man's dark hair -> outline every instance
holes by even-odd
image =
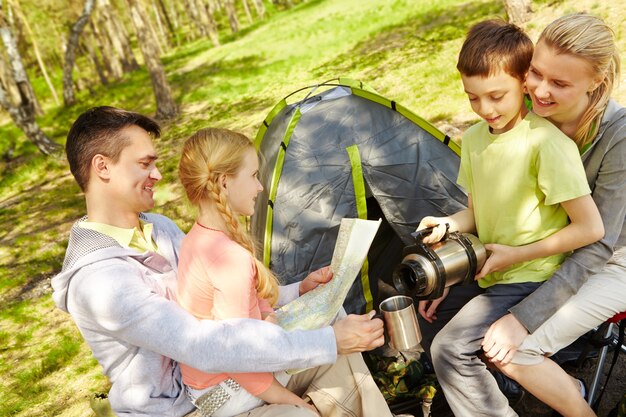
[[[160,137],[160,127],[157,122],[146,116],[136,113],[108,106],[101,106],[89,109],[80,115],[73,124],[68,134],[65,149],[71,172],[82,191],[86,191],[89,180],[90,165],[94,156],[100,154],[117,162],[123,149],[129,145],[129,138],[121,134],[122,129],[135,125],[142,128],[154,137]]]
[[[531,40],[521,28],[501,20],[494,19],[480,22],[474,25],[469,31],[461,49],[458,60],[457,68],[461,74],[471,77],[476,76],[487,77],[494,74],[500,69],[523,82],[531,62],[534,47]]]

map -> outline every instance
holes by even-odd
[[[276,315],[279,325],[289,331],[298,329],[303,330],[316,329],[331,324],[341,308],[351,286],[358,275],[380,224],[381,220],[376,221],[350,218],[343,218],[341,223],[331,262],[331,267],[334,273],[333,277],[329,282],[314,289],[276,310]]]

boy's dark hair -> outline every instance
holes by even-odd
[[[477,76],[486,77],[494,74],[500,69],[523,82],[529,68],[533,52],[533,43],[523,30],[516,26],[501,20],[494,19],[480,22],[471,27],[460,51],[457,66],[460,73],[466,76]]]
[[[73,124],[68,134],[65,149],[71,172],[82,191],[86,191],[89,180],[90,165],[94,155],[101,154],[117,162],[122,151],[129,143],[129,139],[120,133],[124,128],[135,125],[142,128],[155,137],[160,137],[160,127],[157,122],[146,116],[136,113],[108,106],[102,106],[89,109],[80,115]]]

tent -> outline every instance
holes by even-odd
[[[467,196],[456,183],[459,163],[460,147],[432,125],[396,102],[388,100],[360,82],[342,78],[296,91],[279,102],[266,117],[254,141],[262,158],[261,180],[265,190],[258,196],[251,226],[253,234],[262,244],[263,262],[273,270],[283,285],[301,280],[311,271],[330,263],[341,219],[345,217],[383,220],[360,274],[350,290],[344,306],[349,313],[361,313],[377,306],[379,291],[389,290],[393,268],[401,261],[403,247],[413,242],[410,235],[424,216],[451,214],[467,206]],[[296,95],[305,96],[300,100],[288,103]]]

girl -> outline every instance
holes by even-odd
[[[273,308],[279,297],[279,289],[276,278],[255,256],[255,249],[251,238],[238,221],[238,216],[251,216],[254,212],[256,197],[263,188],[258,179],[259,162],[254,146],[245,135],[223,129],[204,129],[191,136],[184,145],[178,174],[189,199],[200,210],[196,222],[183,241],[180,252],[177,298],[180,305],[200,319],[254,318],[273,322]],[[304,371],[290,378],[286,373],[209,374],[182,364],[183,381],[186,385],[188,394],[202,416],[229,417],[254,409],[253,414],[261,416],[296,416],[329,415],[338,416],[391,417],[390,412],[382,395],[376,386],[361,356],[361,354],[339,355],[335,364]],[[312,273],[299,284],[300,295],[329,280],[333,276],[328,266]],[[239,351],[241,360],[248,358],[246,346],[230,344],[225,340],[225,349]],[[266,410],[259,408],[265,403],[282,405]],[[311,399],[315,406],[302,399],[302,393]],[[289,386],[297,395],[284,386],[291,380]],[[370,320],[371,316],[363,316],[363,320]],[[251,336],[250,344],[256,343]]]
[[[194,225],[183,241],[179,264],[178,303],[199,318],[217,320],[229,318],[250,318],[273,321],[273,308],[278,298],[278,284],[276,278],[254,255],[255,249],[251,239],[238,220],[238,216],[249,216],[253,214],[257,194],[264,189],[258,179],[259,162],[256,152],[249,139],[242,134],[222,129],[208,129],[200,131],[187,140],[184,146],[178,174],[189,199],[199,210],[199,215]],[[212,413],[217,417],[235,415],[261,405],[265,402],[297,405],[316,411],[314,407],[284,387],[289,378],[287,374],[256,373],[232,375],[224,374],[207,374],[182,364],[183,379],[191,399],[196,400],[210,388],[218,386],[229,392],[232,398]],[[245,357],[243,349],[240,356]]]

